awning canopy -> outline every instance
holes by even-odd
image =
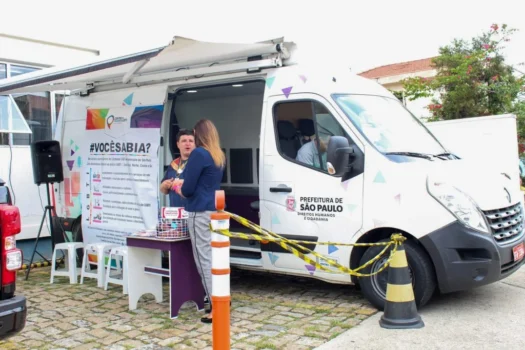
[[[0,80],[0,94],[27,93],[47,91],[87,89],[94,86],[98,83],[133,84],[135,79],[141,77],[141,81],[150,74],[156,73],[156,78],[160,77],[158,73],[178,71],[192,66],[207,65],[228,61],[238,61],[246,62],[249,57],[281,54],[288,58],[288,52],[294,44],[286,42],[281,38],[255,43],[220,43],[204,42],[176,36],[168,46],[107,60],[94,61],[83,65],[64,68],[50,68],[37,71],[7,79]]]

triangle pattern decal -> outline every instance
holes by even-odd
[[[290,94],[293,87],[292,86],[282,89],[282,91],[285,95],[287,99],[288,98]]]
[[[127,96],[124,100],[124,103],[128,105],[131,105],[132,104],[133,96],[134,93],[131,93],[131,94]]]
[[[401,203],[401,194],[399,194],[394,197],[394,198],[397,204],[400,205]]]
[[[375,183],[384,183],[386,182],[384,177],[381,171],[378,171],[374,180]]]
[[[278,259],[280,257],[275,254],[271,252],[268,253],[272,264],[276,264],[275,263]]]
[[[270,77],[266,79],[266,84],[269,89],[271,89],[272,86],[275,80],[275,77]]]
[[[334,252],[335,252],[340,249],[337,246],[333,245],[328,245],[328,253],[331,254]]]
[[[313,275],[316,269],[316,267],[309,264],[306,264],[305,266],[308,271],[309,271],[310,275]]]
[[[373,219],[375,229],[376,228],[383,226],[385,222],[381,220],[377,219]]]
[[[352,213],[358,206],[355,204],[347,204],[347,207],[350,213]]]

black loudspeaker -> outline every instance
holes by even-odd
[[[43,141],[36,141],[31,144],[31,150],[33,171],[33,175],[35,184],[39,185],[42,183],[59,183],[63,181],[63,173],[60,143],[54,140],[47,140]]]

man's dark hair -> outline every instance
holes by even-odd
[[[176,142],[179,142],[181,136],[186,135],[194,136],[193,131],[188,129],[180,129],[176,136]]]

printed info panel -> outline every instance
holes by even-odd
[[[160,129],[163,111],[163,105],[127,107],[107,108],[87,109],[86,131],[87,137],[84,157],[85,161],[82,173],[82,229],[85,243],[102,242],[125,245],[125,237],[141,229],[155,228],[158,218],[158,183],[159,173],[158,154],[160,135]]]

